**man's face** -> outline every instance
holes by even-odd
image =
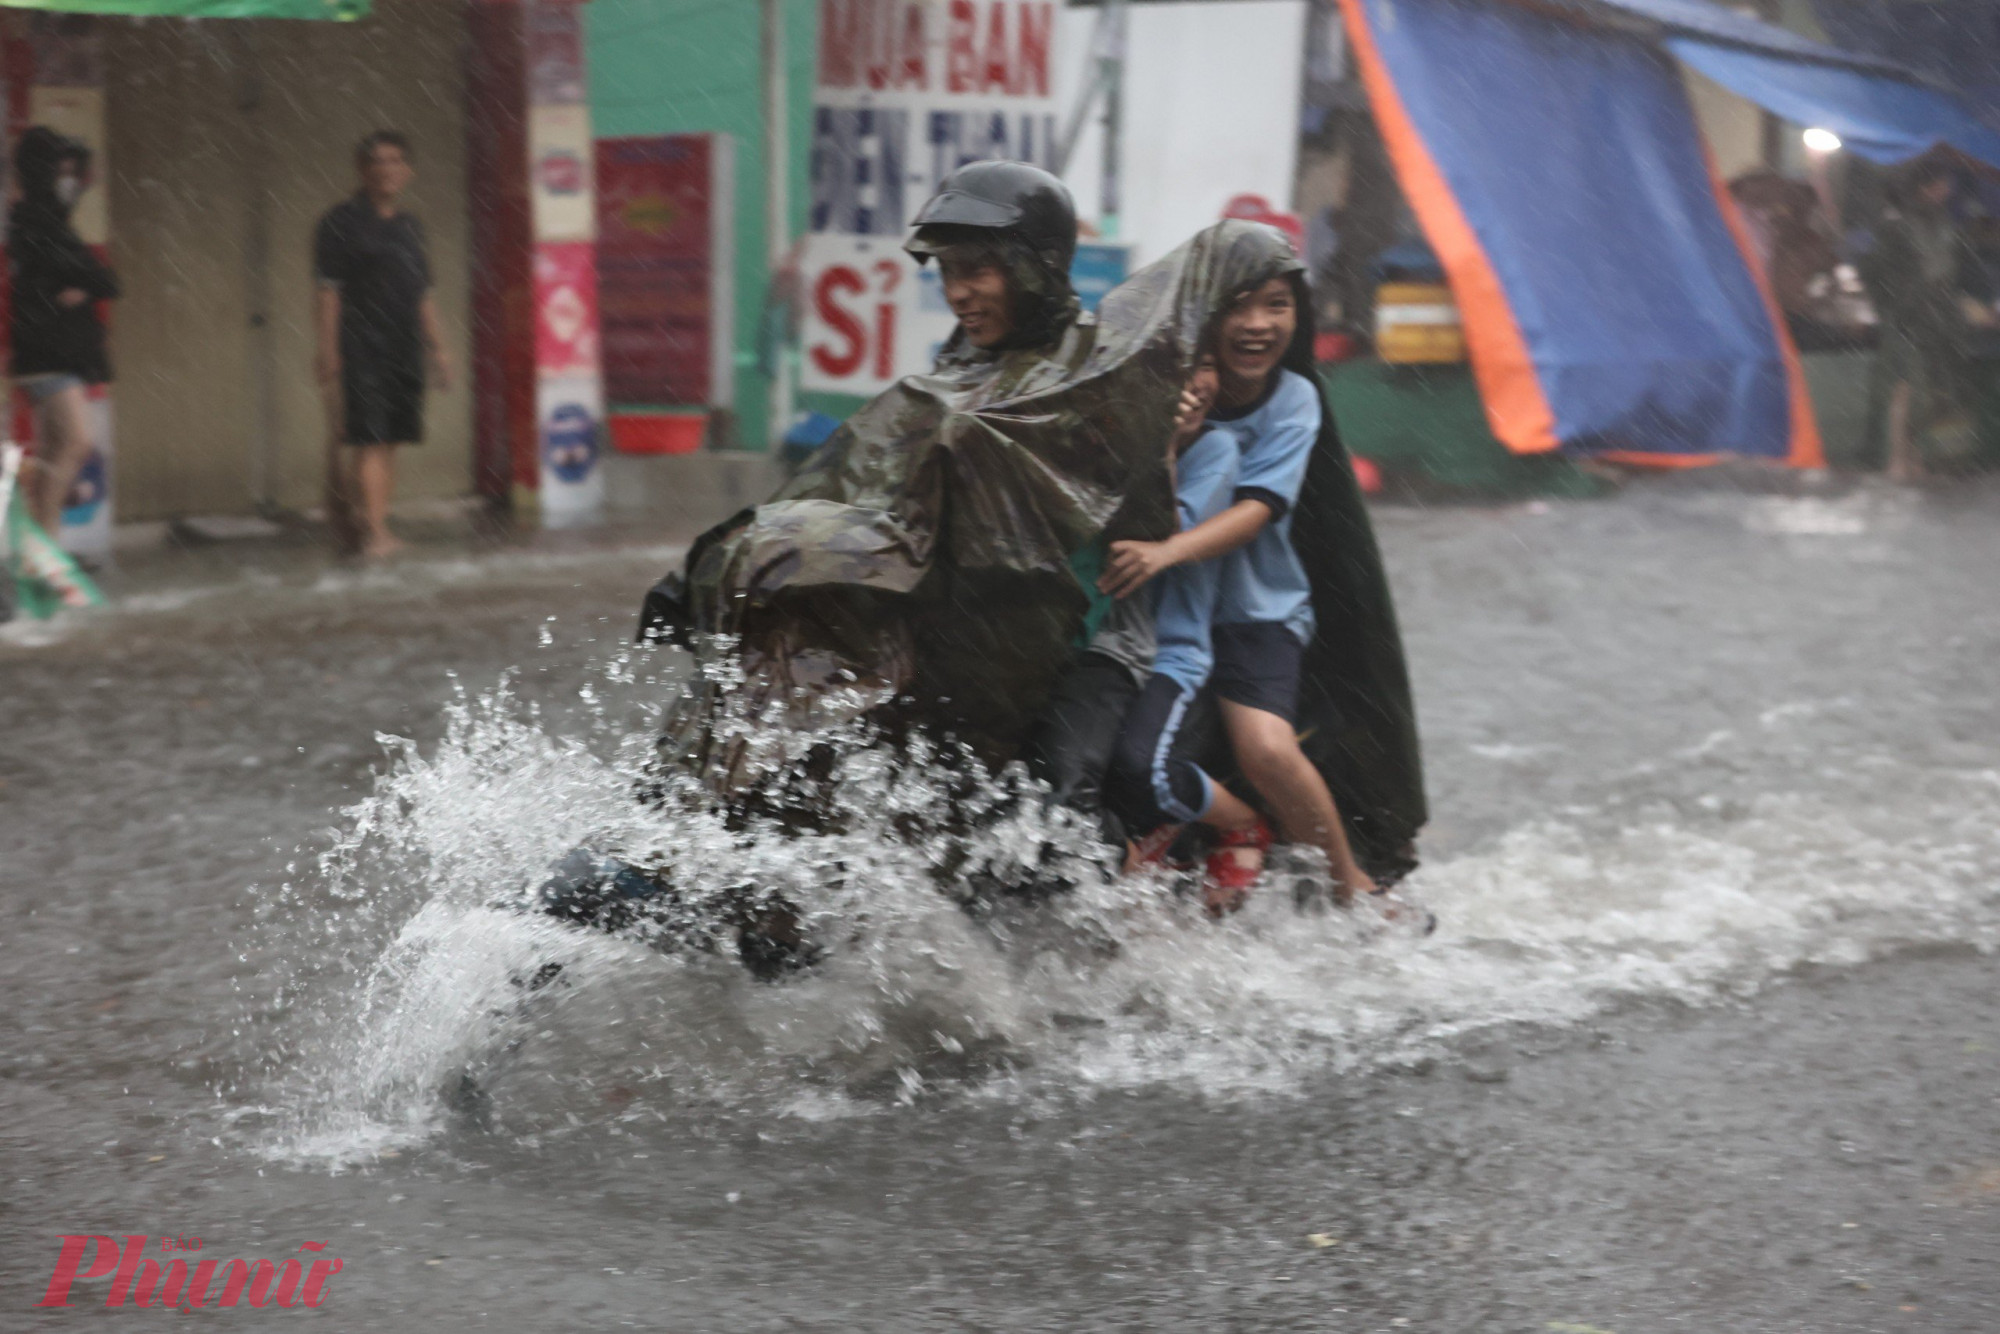
[[[980,349],[992,348],[1004,341],[1013,330],[1009,285],[1005,273],[989,255],[948,254],[939,257],[939,272],[947,302],[963,328],[968,342]]]
[[[372,197],[393,199],[400,195],[414,177],[414,171],[401,149],[393,145],[382,144],[374,146],[361,170],[364,188]]]
[[[1293,286],[1286,278],[1274,278],[1236,300],[1224,316],[1219,330],[1218,357],[1224,379],[1236,388],[1260,388],[1271,373],[1279,366],[1297,328],[1297,313]]]

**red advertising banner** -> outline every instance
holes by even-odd
[[[730,402],[732,352],[730,331],[730,140],[721,134],[600,138],[596,143],[599,305],[606,398],[616,406],[714,406]]]
[[[545,242],[537,245],[534,260],[536,311],[536,366],[540,375],[589,375],[599,369],[598,287],[594,247],[588,242]]]

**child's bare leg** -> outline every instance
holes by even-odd
[[[1222,833],[1236,832],[1254,827],[1259,818],[1257,811],[1218,782],[1213,789],[1214,794],[1210,807],[1202,815],[1201,822]]]
[[[1248,780],[1271,805],[1283,833],[1291,840],[1321,847],[1336,878],[1336,897],[1342,904],[1349,903],[1355,893],[1376,893],[1376,885],[1354,858],[1335,803],[1323,779],[1300,749],[1292,724],[1276,714],[1226,700],[1220,706],[1236,759]]]

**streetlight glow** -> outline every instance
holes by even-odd
[[[1830,154],[1839,150],[1842,145],[1840,138],[1833,132],[1824,128],[1815,127],[1804,130],[1802,138],[1807,151],[1819,154]]]

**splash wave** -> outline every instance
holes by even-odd
[[[853,723],[831,723],[814,737],[839,751],[828,789],[838,814],[815,833],[738,820],[687,796],[642,805],[666,677],[627,657],[582,689],[592,726],[568,735],[500,687],[452,707],[444,739],[430,753],[388,737],[395,760],[369,797],[346,812],[313,871],[272,895],[267,920],[286,922],[289,971],[265,1019],[268,1100],[286,1109],[266,1148],[284,1155],[347,1160],[434,1135],[456,1113],[527,1138],[612,1116],[672,1118],[699,1104],[777,1116],[852,1114],[950,1089],[960,1096],[1064,1096],[1171,1081],[1221,1092],[1291,1087],[1303,1074],[1410,1060],[1477,1029],[1522,1022],[1568,1025],[1638,997],[1700,1004],[1748,993],[1804,963],[1848,964],[1923,942],[2000,946],[2000,773],[1910,768],[1883,752],[1800,773],[1795,791],[1760,791],[1735,780],[1802,744],[1787,728],[1840,713],[1847,700],[1773,713],[1744,735],[1721,734],[1606,785],[1604,798],[1512,829],[1485,848],[1419,870],[1411,886],[1444,923],[1429,940],[1323,905],[1323,866],[1296,852],[1278,864],[1247,912],[1217,927],[1159,877],[1105,878],[1087,828],[1046,808],[1019,771],[972,783],[944,750],[894,760]],[[666,866],[697,903],[751,882],[795,902],[829,956],[809,972],[777,985],[756,983],[727,955],[664,953],[527,912],[552,863],[582,845]],[[1076,889],[1034,906],[993,900],[978,889],[1054,866]]]

